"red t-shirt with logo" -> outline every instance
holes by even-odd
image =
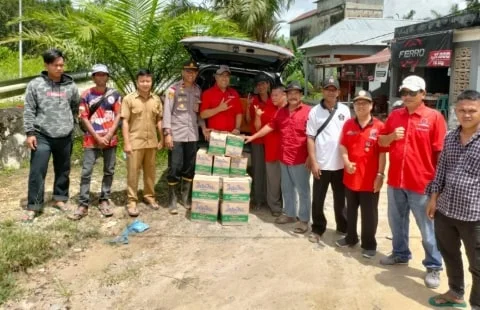
[[[410,115],[406,107],[392,111],[386,122],[382,135],[387,135],[393,132],[397,127],[405,127],[405,138],[391,143],[389,149],[389,160],[388,185],[394,187],[413,191],[420,194],[424,194],[426,186],[434,178],[436,165],[434,153],[440,152],[443,148],[444,139],[447,131],[445,119],[441,113],[422,104]]]
[[[304,164],[308,156],[307,144],[306,125],[311,107],[302,103],[290,113],[288,105],[286,107],[279,109],[274,118],[269,125],[270,127],[279,132],[280,140],[280,161],[286,165],[295,165]]]
[[[215,84],[214,86],[206,90],[202,95],[202,102],[200,106],[200,112],[217,107],[222,100],[226,101],[229,99],[228,105],[231,107],[227,110],[219,113],[207,119],[206,120],[208,128],[220,131],[225,131],[232,132],[235,128],[236,116],[243,113],[239,95],[235,89],[228,87],[224,92]]]
[[[250,122],[250,127],[251,133],[252,135],[256,133],[257,131],[255,127],[255,118],[256,116],[255,107],[259,107],[261,110],[265,110],[266,105],[269,104],[273,105],[273,104],[270,97],[269,96],[266,102],[262,101],[260,97],[256,95],[252,97],[252,102],[250,105],[249,112],[251,121]],[[264,144],[264,137],[256,139],[251,143],[256,144]]]
[[[264,141],[265,157],[265,162],[271,162],[276,161],[280,159],[280,151],[281,153],[280,144],[280,137],[278,131],[273,131],[263,137]],[[264,112],[261,116],[261,121],[262,127],[270,123],[274,119],[278,109],[271,100],[264,106]]]
[[[360,191],[373,192],[374,188],[374,182],[378,172],[379,162],[379,153],[388,151],[388,148],[380,147],[378,143],[378,137],[385,125],[379,120],[372,117],[369,123],[363,129],[356,118],[352,118],[346,121],[342,130],[340,142],[348,151],[348,156],[350,161],[356,164],[356,169],[354,173],[350,175],[345,168],[343,182],[347,188],[353,191]]]
[[[114,124],[115,117],[120,114],[121,104],[121,96],[116,90],[113,93],[105,98],[102,103],[90,118],[90,123],[97,134],[101,135],[105,135]],[[94,88],[91,88],[84,91],[81,96],[81,101],[79,107],[79,116],[83,119],[88,119],[90,104],[91,106],[93,100],[103,95],[103,93],[96,92]],[[83,139],[83,147],[88,148],[97,148],[96,141],[93,136],[86,132]],[[116,146],[118,142],[117,135],[114,135],[110,141],[109,147]]]

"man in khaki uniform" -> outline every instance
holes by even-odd
[[[140,215],[137,206],[138,199],[137,194],[139,170],[143,168],[144,186],[144,202],[156,211],[159,207],[155,200],[154,190],[155,174],[155,158],[157,149],[161,148],[163,144],[162,125],[162,104],[160,98],[151,92],[153,82],[151,73],[147,70],[141,69],[137,74],[136,91],[128,95],[123,99],[121,111],[121,115],[123,119],[122,132],[124,139],[124,150],[127,155],[127,199],[128,197],[127,210],[128,214],[133,217]],[[157,131],[160,138],[158,140]]]

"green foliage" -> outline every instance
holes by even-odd
[[[289,44],[290,44],[289,48],[291,49],[294,55],[294,57],[287,65],[282,73],[283,78],[288,80],[290,76],[297,72],[302,71],[303,69],[304,55],[302,51],[298,49],[293,40],[290,40]]]
[[[157,0],[111,0],[104,7],[88,1],[83,2],[79,10],[68,9],[64,12],[30,12],[30,18],[46,23],[48,29],[46,33],[30,29],[25,29],[25,38],[34,42],[40,47],[44,48],[54,46],[61,48],[70,56],[67,63],[81,59],[77,62],[89,66],[96,62],[106,63],[111,72],[111,78],[122,92],[127,93],[134,90],[136,72],[140,68],[149,69],[154,75],[154,89],[161,92],[175,79],[179,77],[181,64],[189,57],[179,42],[183,37],[198,35],[244,37],[237,24],[215,13],[196,8],[188,9],[172,17],[165,2]]]
[[[280,25],[283,21],[278,19],[282,12],[289,9],[290,5],[294,3],[294,0],[210,0],[216,10],[217,9],[222,14],[235,21],[240,25],[245,28],[249,35],[255,40],[261,42],[273,42],[277,35],[280,29]]]
[[[18,52],[15,52],[4,46],[0,46],[0,70],[1,74],[0,77],[0,81],[14,79],[19,78],[19,61]],[[37,57],[29,55],[25,55],[23,59],[23,76],[33,76],[37,75],[42,71],[44,67],[42,58],[39,56]]]

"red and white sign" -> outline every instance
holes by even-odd
[[[437,51],[433,51],[429,52],[428,62],[427,63],[427,67],[449,67],[451,62],[451,57],[452,51],[450,50],[435,50]]]

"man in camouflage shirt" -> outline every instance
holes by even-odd
[[[65,204],[69,197],[69,184],[70,162],[72,147],[72,134],[74,126],[74,119],[77,114],[80,99],[78,90],[72,78],[64,73],[64,57],[62,52],[56,49],[46,50],[43,56],[46,71],[41,72],[41,76],[34,79],[28,84],[25,97],[24,114],[24,128],[27,136],[26,143],[31,150],[30,170],[28,184],[28,196],[27,209],[23,221],[31,221],[42,212],[44,200],[44,188],[49,159],[52,154],[55,175],[53,187],[53,193],[54,207],[65,210]]]

